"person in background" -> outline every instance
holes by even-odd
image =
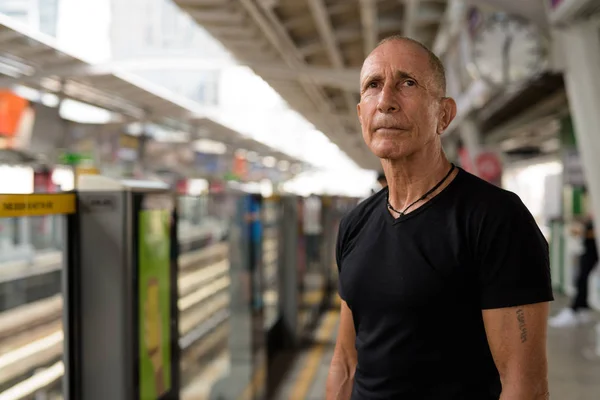
[[[592,321],[593,317],[588,301],[588,297],[589,277],[598,262],[598,253],[594,231],[594,225],[592,216],[590,215],[585,220],[583,226],[575,226],[571,232],[582,239],[583,252],[579,258],[579,267],[576,284],[576,294],[570,306],[564,309],[549,321],[550,326],[555,327],[565,327],[588,323]]]
[[[387,182],[386,177],[384,172],[381,172],[378,174],[377,181],[381,187],[382,188],[386,188],[387,186]]]
[[[320,242],[322,230],[321,217],[321,200],[316,194],[312,194],[304,200],[303,215],[303,229],[306,240],[307,268],[309,270],[320,262]]]
[[[359,204],[366,200],[381,190],[387,187],[387,181],[385,175],[386,174],[382,171],[378,173],[377,178],[377,188],[371,188],[368,195],[364,197],[359,199],[358,204]]]

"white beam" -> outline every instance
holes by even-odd
[[[365,37],[365,28],[361,25],[352,24],[337,28],[334,33],[337,43],[340,44],[351,42],[361,38],[364,38],[364,48],[367,55],[376,46],[378,39],[378,31],[394,31],[399,32],[403,26],[402,22],[392,18],[385,18],[378,21],[374,21],[373,26],[378,28],[372,31],[371,30],[372,37]],[[323,48],[321,40],[317,40],[298,45],[298,49],[303,56],[309,56],[319,51]],[[361,19],[363,18],[361,14]]]
[[[296,70],[300,67],[305,65],[304,61],[293,41],[279,20],[270,9],[263,7],[262,14],[253,1],[249,0],[239,0],[246,10],[260,27],[274,47],[279,51],[281,55],[291,68]],[[306,80],[301,80],[302,85],[308,95],[314,103],[316,108],[331,111],[331,105],[321,90],[309,84],[306,84]]]
[[[404,17],[403,36],[411,38],[416,39],[416,30],[417,16],[419,8],[420,0],[402,0],[405,8],[404,13]]]
[[[325,43],[329,57],[335,69],[340,71],[344,66],[344,61],[338,45],[335,39],[333,27],[325,5],[323,0],[308,0],[308,4],[316,23],[318,32]],[[344,99],[349,112],[355,108],[356,106],[355,102],[351,93],[347,91],[344,91]]]
[[[415,24],[418,26],[425,24],[440,23],[444,17],[445,7],[442,7],[439,5],[428,3],[424,3],[421,1],[417,10]]]
[[[364,40],[363,42],[364,54],[365,58],[374,49],[377,43],[378,39],[379,26],[378,26],[377,3],[373,0],[360,0],[360,6],[361,22]]]
[[[335,68],[342,68],[344,63],[334,35],[334,31],[325,5],[322,0],[308,0],[308,4],[313,16],[313,18],[316,23],[317,29],[321,38],[324,42],[330,59]]]
[[[466,14],[464,4],[464,0],[449,0],[446,10],[441,20],[440,27],[434,40],[432,48],[433,52],[439,57],[443,57],[448,50],[458,37],[465,23]]]

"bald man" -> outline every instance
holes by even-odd
[[[530,213],[516,195],[485,182],[450,163],[442,150],[441,137],[456,115],[456,102],[445,95],[446,86],[444,67],[438,58],[423,45],[410,39],[395,36],[383,40],[365,61],[361,73],[358,115],[366,145],[381,161],[388,187],[361,203],[343,219],[340,225],[336,254],[339,271],[339,293],[342,299],[340,328],[327,382],[327,400],[424,400],[525,400],[548,399],[546,344],[548,304],[553,299],[549,269],[548,245]]]

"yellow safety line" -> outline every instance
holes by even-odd
[[[254,374],[253,378],[250,383],[246,386],[245,390],[239,398],[241,400],[249,400],[258,392],[264,381],[265,376],[266,372],[266,365],[263,364],[260,369]]]
[[[318,342],[310,351],[302,368],[300,374],[293,387],[292,393],[290,395],[289,400],[305,400],[315,377],[315,375],[322,360],[325,349],[326,343],[334,334],[335,328],[340,314],[335,310],[331,310],[326,315],[320,327],[316,338]]]

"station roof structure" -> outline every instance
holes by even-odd
[[[356,105],[359,100],[359,73],[364,58],[383,37],[393,34],[403,34],[420,40],[429,46],[433,45],[447,6],[447,0],[180,0],[173,0],[228,49],[241,63],[249,66],[275,89],[293,109],[299,112],[361,167],[372,169],[380,168],[379,162],[364,145],[356,113]]]
[[[239,145],[250,151],[256,151],[261,157],[271,156],[292,163],[301,163],[300,160],[278,151],[204,117],[205,108],[194,101],[175,94],[166,89],[146,81],[139,77],[107,65],[90,63],[60,48],[51,37],[32,30],[0,14],[0,88],[10,88],[17,84],[103,108],[124,115],[126,120],[162,123],[173,126],[185,126],[191,130],[199,126],[205,126],[209,128],[203,130],[207,139],[219,141],[231,146]],[[192,131],[192,139],[197,135]]]
[[[468,0],[464,2],[451,0],[173,0],[186,12],[230,51],[240,63],[248,66],[272,86],[292,108],[299,112],[361,167],[371,169],[380,169],[379,161],[372,155],[363,142],[355,107],[359,100],[359,75],[363,60],[381,39],[392,34],[399,34],[419,40],[440,56],[458,39],[450,33],[464,23],[465,6],[474,5],[519,16],[547,30],[548,24],[545,7],[542,1],[504,0]],[[505,124],[506,115],[517,93],[504,93],[497,102],[475,116],[484,125],[503,125],[501,131],[489,137],[506,138],[507,129],[521,138],[512,147],[534,147],[546,139],[544,135],[524,135],[522,131],[514,129],[513,123]],[[565,108],[565,101],[554,101],[550,111],[545,107],[526,116],[533,117],[555,114],[556,110]],[[560,82],[556,85],[557,77],[549,73],[535,84],[557,89],[561,98]],[[529,104],[536,104],[540,98],[525,92]]]

